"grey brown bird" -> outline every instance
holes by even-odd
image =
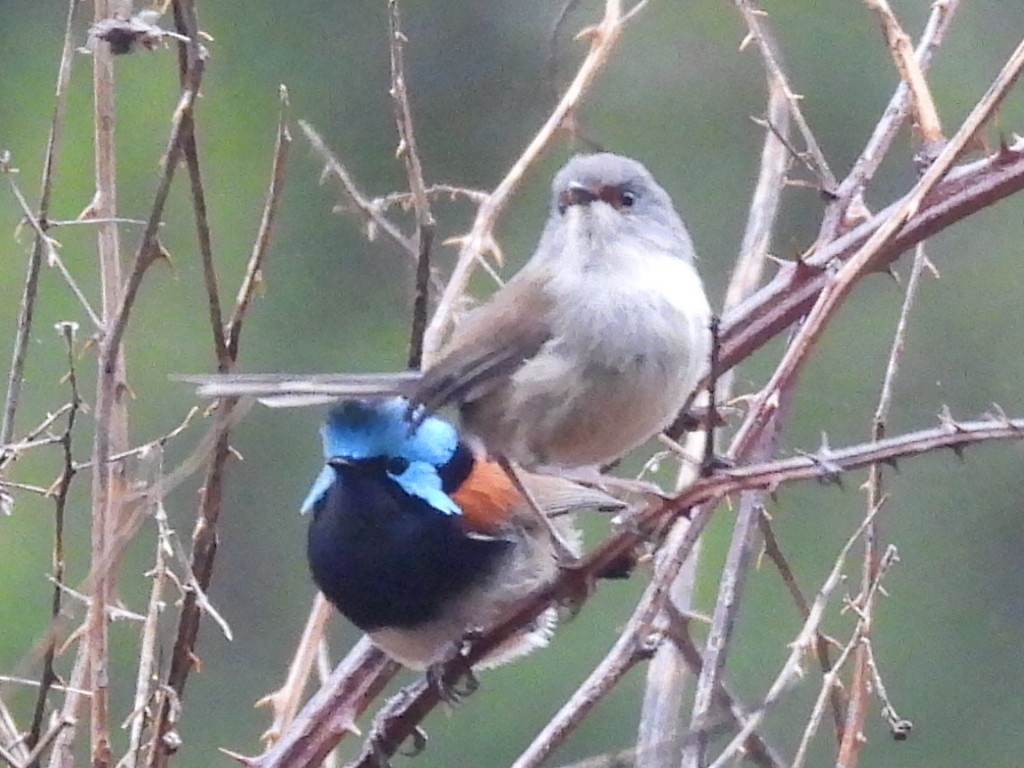
[[[549,218],[533,256],[517,275],[459,324],[434,364],[421,374],[236,375],[189,378],[206,397],[251,395],[271,403],[308,403],[332,398],[403,395],[429,413],[450,404],[459,410],[462,429],[480,439],[490,453],[529,467],[585,467],[614,461],[668,425],[687,401],[709,360],[711,310],[697,270],[692,242],[669,196],[640,162],[610,153],[574,156],[554,177]]]

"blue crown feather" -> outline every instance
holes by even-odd
[[[443,514],[461,514],[459,507],[442,489],[442,482],[436,468],[450,461],[458,446],[459,438],[454,427],[442,419],[430,415],[415,428],[407,418],[408,402],[402,399],[368,401],[350,400],[340,404],[330,411],[321,430],[324,459],[341,458],[355,461],[380,457],[406,458],[409,466],[399,475],[389,474],[407,493],[422,499]],[[309,512],[328,492],[335,480],[335,469],[326,465],[316,478],[300,508],[303,514]]]
[[[380,456],[401,457],[411,462],[422,461],[435,466],[441,466],[451,458],[458,445],[458,434],[452,425],[437,417],[429,416],[415,429],[407,416],[409,406],[406,400],[396,398],[389,400],[367,401],[354,400],[346,401],[331,410],[321,430],[325,460],[336,457],[357,460]]]

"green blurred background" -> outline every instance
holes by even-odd
[[[1024,463],[1020,446],[1002,444],[901,463],[881,525],[902,559],[888,578],[873,630],[876,654],[894,703],[916,726],[909,742],[893,743],[873,706],[862,765],[1019,765],[1024,746]],[[290,89],[293,116],[311,121],[371,195],[404,187],[389,102],[385,3],[291,2],[199,3],[211,55],[198,110],[198,131],[222,293],[233,298],[256,230],[269,171],[280,82]],[[603,146],[642,159],[673,195],[696,240],[709,290],[718,306],[740,240],[763,137],[749,117],[763,112],[764,86],[757,53],[737,51],[745,31],[731,3],[654,1],[629,28],[578,117],[586,134]],[[246,460],[231,465],[212,598],[235,631],[231,643],[207,620],[197,649],[204,663],[187,684],[178,766],[228,765],[217,746],[253,754],[269,718],[251,705],[281,682],[313,595],[303,558],[304,524],[295,511],[319,465],[318,410],[253,412],[237,430],[235,444]],[[297,129],[284,200],[260,294],[242,333],[243,370],[383,370],[404,363],[412,278],[410,268],[387,243],[367,244],[354,218],[333,213],[337,190],[318,185],[319,165]],[[546,55],[556,4],[534,0],[501,3],[439,0],[405,4],[408,81],[427,179],[490,189],[529,140],[555,101]],[[965,418],[998,403],[1012,415],[1024,413],[1022,202],[1013,198],[946,232],[928,245],[942,280],[926,279],[910,327],[889,433],[931,426],[943,403]],[[486,675],[482,689],[449,717],[438,711],[425,723],[432,742],[414,765],[496,766],[509,763],[612,644],[642,585],[643,578],[606,585],[544,653]],[[766,4],[807,115],[838,175],[848,170],[894,88],[896,77],[874,20],[859,2],[778,0]],[[171,430],[195,402],[190,388],[169,382],[168,373],[211,371],[214,363],[184,173],[178,177],[161,238],[175,259],[147,275],[127,340],[132,440],[142,442]],[[861,285],[833,325],[801,382],[783,453],[816,447],[824,430],[834,446],[865,439],[902,294],[896,282],[880,276]],[[0,8],[0,149],[10,150],[23,192],[36,199],[66,4],[5,0]],[[52,502],[19,493],[13,517],[0,519],[0,671],[36,675],[39,663],[29,650],[47,629]],[[177,93],[175,54],[169,49],[117,59],[118,178],[121,216],[146,216]],[[929,78],[948,131],[953,131],[1024,33],[1024,5],[1017,0],[965,2]],[[857,475],[841,489],[806,486],[783,489],[771,509],[779,536],[807,593],[815,591],[865,507]],[[727,678],[751,703],[762,697],[801,623],[773,567],[751,573]],[[18,434],[65,401],[64,352],[52,324],[85,319],[56,272],[43,275]],[[52,218],[74,219],[92,195],[91,61],[76,57]],[[512,273],[529,254],[545,216],[548,180],[572,149],[563,139],[531,174],[497,231]],[[637,671],[584,723],[554,763],[630,746],[644,677]],[[7,361],[31,237],[14,235],[20,212],[6,189],[0,198],[0,336]],[[790,190],[774,251],[782,258],[798,255],[815,234],[823,203],[811,189]],[[767,732],[784,754],[792,754],[819,683],[814,673],[770,715]],[[138,625],[120,622],[112,629],[115,720],[130,712]],[[122,573],[122,598],[135,611],[145,608],[155,529],[150,521],[135,539]],[[67,265],[98,305],[93,232],[82,226],[56,229]],[[913,184],[912,143],[905,131],[867,198],[877,209]],[[68,515],[71,583],[86,575],[88,543],[88,476],[77,478]],[[707,536],[698,606],[710,610],[732,520],[722,511]],[[47,486],[61,466],[55,450],[35,452],[13,467],[12,479]],[[172,523],[187,542],[194,521],[196,481],[165,500]],[[750,391],[763,381],[779,351],[776,343],[740,368],[736,392]],[[471,212],[464,204],[438,204],[440,239],[465,231]],[[1018,90],[1006,102],[996,128],[1008,135],[1024,126],[1024,106]],[[923,27],[930,3],[906,0],[892,4],[914,36]],[[563,84],[585,47],[562,36],[559,83]],[[194,428],[167,451],[168,468],[191,453],[201,429]],[[6,685],[3,692],[25,723],[34,694]],[[573,13],[567,31],[598,17],[600,4],[592,0]],[[95,354],[87,349],[78,358],[83,385],[91,396]],[[74,447],[80,460],[89,456],[91,420],[85,416]],[[357,635],[339,620],[331,631],[337,654]],[[833,610],[826,630],[843,637],[851,621]],[[131,254],[140,228],[123,228],[124,251]],[[827,733],[815,754],[820,765],[832,754]],[[173,621],[169,612],[161,659],[167,659]],[[452,249],[438,248],[439,263],[450,265]]]

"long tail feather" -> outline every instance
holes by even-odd
[[[173,380],[197,385],[197,394],[204,398],[233,397],[252,397],[271,407],[296,407],[320,404],[343,398],[392,397],[403,394],[421,377],[419,372],[412,371],[400,373],[365,374],[234,374],[176,375]]]

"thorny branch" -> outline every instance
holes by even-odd
[[[751,410],[758,417],[741,426],[740,435],[745,440],[765,427],[766,420],[772,418],[769,401],[795,379],[826,326],[852,289],[869,270],[875,270],[885,261],[884,250],[898,239],[901,231],[946,176],[955,161],[990,118],[1024,67],[1024,41],[1021,42],[993,83],[934,162],[922,176],[912,191],[890,209],[864,243],[828,280],[769,381],[757,396]]]
[[[90,553],[92,592],[87,619],[86,641],[79,649],[82,672],[88,676],[90,692],[90,757],[93,768],[107,768],[111,759],[109,724],[109,644],[107,608],[114,595],[117,564],[110,556],[122,512],[120,501],[125,483],[124,466],[110,463],[110,455],[126,450],[128,443],[128,413],[125,401],[126,369],[118,326],[127,320],[127,313],[121,309],[128,292],[123,284],[118,225],[111,223],[97,226],[97,242],[102,298],[102,334],[97,374],[93,455],[91,539]],[[93,53],[95,194],[88,213],[99,218],[112,219],[117,216],[114,128],[115,124],[113,54],[108,45],[99,44]],[[111,0],[95,0],[94,19],[98,24],[115,14]],[[63,755],[62,745],[58,744],[53,755]],[[65,702],[73,707],[76,696],[69,696]]]
[[[688,743],[684,763],[687,767],[705,765],[709,741],[707,732],[697,726],[709,717],[714,705],[714,694],[730,643],[731,632],[740,600],[745,573],[749,565],[756,525],[763,520],[763,493],[749,492],[740,495],[739,509],[706,648],[707,661],[702,670],[694,699],[691,727],[695,735]],[[769,80],[786,94],[796,122],[822,179],[822,189],[832,192],[836,182],[820,154],[816,141],[800,110],[778,62],[777,46],[769,35],[760,13],[744,2],[738,2],[739,7],[750,30],[749,36],[759,43]],[[792,389],[780,387],[776,391],[776,401],[766,421],[761,421],[759,438],[752,450],[757,455],[767,459],[774,454],[779,440],[782,417],[792,396]],[[745,432],[746,427],[765,417],[765,400],[755,405],[735,444],[749,443],[750,432]],[[922,41],[922,51],[929,51],[928,43],[941,28],[938,22],[941,18],[936,7]],[[842,700],[835,689],[832,693],[833,712],[837,726],[837,738],[841,738]],[[830,664],[827,646],[818,634],[819,661],[827,672]],[[893,99],[897,104],[900,97],[899,93]],[[919,83],[918,90],[925,87]],[[895,118],[889,122],[899,123]]]
[[[844,263],[860,251],[871,236],[880,230],[901,205],[909,201],[905,198],[888,207],[799,262],[785,262],[772,280],[749,299],[723,317],[721,334],[722,344],[720,357],[723,368],[732,368],[771,338],[785,330],[808,312],[821,292],[834,278],[829,266]],[[948,174],[921,203],[916,213],[876,250],[870,266],[871,271],[882,271],[906,251],[954,223],[1019,191],[1024,188],[1024,139],[984,159],[963,165]]]
[[[1024,64],[1024,47],[1020,47],[1010,59],[990,89],[934,163],[925,173],[915,188],[895,209],[853,257],[838,268],[826,285],[770,380],[755,400],[749,416],[734,441],[734,446],[761,445],[776,438],[783,411],[796,376],[830,318],[886,242],[890,241],[946,173],[965,146],[981,127],[1001,100]],[[704,697],[696,699],[692,727],[698,734],[692,743],[683,766],[699,768],[707,764],[708,739],[706,733],[698,731],[697,724],[709,712],[710,702],[707,685]],[[716,619],[733,615],[736,603],[734,581],[727,577],[723,582],[715,614]],[[742,553],[748,545],[749,530],[744,530],[734,538],[730,554],[731,564],[733,548]],[[708,650],[728,648],[728,633],[718,638],[713,633],[708,642]],[[734,567],[727,565],[726,574],[735,579],[746,567],[746,563],[738,560]],[[715,670],[709,665],[705,665],[705,672]],[[741,501],[741,520],[745,508]]]

